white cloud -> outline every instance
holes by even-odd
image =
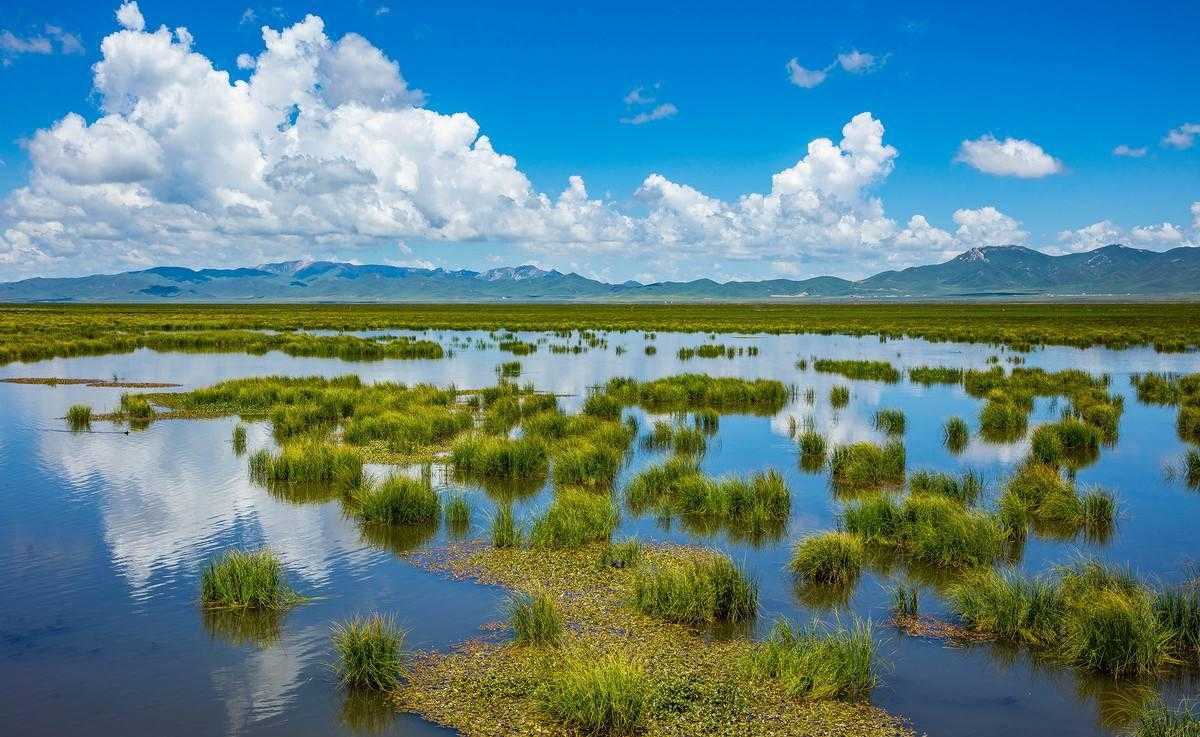
[[[828,69],[809,69],[800,65],[797,58],[792,58],[787,62],[786,67],[788,73],[789,79],[792,84],[806,89],[810,89],[820,85],[825,81],[828,75]]]
[[[389,6],[382,5],[377,7],[375,11],[375,16],[381,16],[385,15],[390,14],[391,10]]]
[[[1130,232],[1131,237],[1137,244],[1160,245],[1174,245],[1182,243],[1185,237],[1181,229],[1177,226],[1168,222],[1164,222],[1158,225],[1134,227]]]
[[[1039,178],[1058,173],[1063,170],[1062,163],[1048,154],[1039,146],[1031,141],[1012,138],[998,140],[989,134],[975,140],[963,140],[955,160],[965,163],[982,172],[998,176],[1012,176],[1022,178]]]
[[[1193,229],[1197,231],[1200,236],[1200,201],[1196,201],[1191,204],[1190,211],[1193,219],[1192,224]]]
[[[959,226],[954,234],[958,242],[967,246],[988,246],[1022,244],[1029,236],[1015,219],[1001,212],[992,205],[976,209],[960,209],[954,212],[953,220]]]
[[[33,36],[26,38],[19,37],[7,30],[1,30],[0,35],[0,52],[11,55],[32,54],[47,55],[53,53],[53,47],[51,41],[43,36]]]
[[[236,59],[236,66],[240,69],[245,70],[254,69],[256,65],[256,61],[254,57],[247,53],[240,53]]]
[[[119,24],[125,29],[133,31],[142,31],[145,27],[145,22],[136,0],[128,0],[121,5],[116,12],[116,18]]]
[[[912,215],[905,228],[896,235],[895,241],[897,245],[908,248],[917,247],[932,247],[947,250],[953,250],[957,243],[954,237],[946,231],[932,226],[923,215]]]
[[[1059,246],[1050,250],[1054,253],[1071,253],[1087,251],[1110,244],[1119,244],[1153,250],[1163,250],[1183,245],[1195,244],[1200,238],[1200,202],[1192,204],[1190,209],[1193,219],[1193,229],[1198,232],[1190,240],[1184,228],[1168,222],[1153,225],[1139,226],[1126,230],[1110,220],[1103,220],[1079,229],[1061,231],[1058,236]]]
[[[629,91],[623,99],[625,104],[632,106],[653,104],[656,100],[657,91],[659,85],[655,84],[649,93],[644,86],[638,86]]]
[[[238,23],[244,25],[253,23],[257,20],[257,16],[255,12],[252,8],[247,7],[244,10]]]
[[[851,73],[860,74],[868,72],[875,68],[878,61],[874,55],[856,50],[855,49],[847,53],[839,53],[836,60],[843,70]]]
[[[1132,147],[1125,144],[1120,144],[1113,149],[1112,153],[1114,156],[1136,158],[1144,157],[1148,151],[1147,147]]]
[[[1170,130],[1162,140],[1162,145],[1180,150],[1189,149],[1194,145],[1196,136],[1200,134],[1200,124],[1196,123],[1185,123],[1177,128]]]
[[[1110,220],[1103,220],[1087,226],[1073,230],[1063,230],[1058,235],[1059,246],[1053,250],[1058,253],[1081,252],[1116,243],[1121,243],[1125,236],[1124,231]]]
[[[639,125],[672,117],[678,113],[677,107],[671,103],[663,103],[655,107],[651,110],[642,112],[632,116],[622,118],[621,122],[626,124]]]

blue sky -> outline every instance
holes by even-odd
[[[1064,252],[1114,240],[1156,249],[1200,243],[1200,139],[1200,55],[1200,3],[1009,3],[983,12],[970,4],[685,4],[607,3],[576,7],[539,3],[174,3],[143,0],[135,7],[142,24],[117,22],[118,3],[9,1],[0,22],[0,91],[8,102],[0,119],[0,277],[111,271],[166,262],[193,265],[243,265],[258,258],[324,257],[476,268],[526,261],[616,279],[857,275],[927,261],[997,238]],[[260,170],[182,193],[177,183],[194,171],[177,163],[224,141],[180,138],[179,129],[163,128],[163,80],[146,81],[156,62],[149,35],[161,25],[186,28],[191,51],[239,81],[264,70],[237,67],[238,54],[263,54],[263,26],[282,31],[309,15],[319,16],[327,46],[356,33],[398,67],[401,89],[376,65],[343,67],[337,84],[401,91],[382,100],[355,99],[384,113],[401,105],[470,117],[498,155],[511,156],[528,187],[505,179],[490,187],[473,185],[497,172],[472,170],[469,142],[453,172],[436,173],[402,134],[385,155],[360,143],[347,165],[370,180],[356,196],[321,185],[319,196],[283,198],[257,192],[281,158],[301,157],[323,177],[336,165],[337,133],[301,141],[288,150],[264,143]],[[843,147],[839,158],[852,170],[873,165],[848,188],[811,176],[788,191],[773,191],[772,176],[804,160],[811,140],[827,138],[840,147],[844,126],[864,111],[883,128],[881,144],[896,152],[860,159]],[[149,165],[72,154],[78,147],[97,150],[95,123],[106,114],[119,119],[118,151],[143,142],[155,148]],[[130,44],[108,66],[132,71],[120,91],[96,81],[102,39],[117,32],[144,37],[144,53]],[[599,214],[551,214],[531,199],[543,193],[554,204],[572,175],[580,175]],[[395,192],[374,161],[394,153],[421,175]],[[747,193],[775,194],[786,213],[766,221],[737,203]],[[354,95],[341,93],[291,112],[279,108],[284,127],[317,106],[323,116]],[[272,216],[270,228],[223,220],[239,204]],[[328,209],[312,216],[321,224],[297,230],[295,208],[320,199]],[[796,85],[787,66],[792,61],[809,72],[826,71],[820,84]],[[49,135],[68,112],[82,116],[81,130]],[[468,190],[423,190],[433,178],[466,182]],[[628,121],[662,107],[662,118],[635,125]],[[309,95],[334,91],[334,80],[321,78]],[[154,113],[134,109],[138,96],[154,100]],[[366,212],[348,212],[348,201],[376,203]],[[982,141],[976,158],[964,153],[964,141]],[[121,206],[95,206],[96,189]],[[910,227],[918,214],[933,231]],[[185,94],[194,77],[172,82]],[[624,101],[637,88],[646,103]],[[1120,145],[1139,156],[1114,155]]]

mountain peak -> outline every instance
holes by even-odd
[[[561,275],[557,270],[546,271],[529,264],[513,267],[501,267],[488,270],[479,274],[478,278],[489,282],[502,281],[522,281],[554,275]]]

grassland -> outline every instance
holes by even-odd
[[[1180,351],[1200,347],[1200,303],[1060,304],[971,304],[773,305],[749,304],[693,305],[488,305],[12,305],[0,308],[0,362],[130,351],[141,347],[182,351],[296,351],[298,355],[327,355],[345,358],[385,358],[390,350],[411,357],[440,357],[441,346],[404,344],[337,337],[317,338],[292,334],[296,330],[452,329],[568,331],[579,330],[796,333],[878,335],[884,338],[916,337],[936,341],[984,342],[1024,349],[1038,345],[1109,346],[1151,345],[1161,350]],[[265,330],[282,331],[278,335],[253,332]]]

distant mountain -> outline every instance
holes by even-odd
[[[944,263],[883,272],[857,282],[826,276],[797,281],[784,279],[719,283],[709,279],[643,284],[632,281],[614,284],[528,265],[492,269],[484,272],[311,261],[292,261],[235,269],[192,269],[180,267],[160,267],[124,273],[70,278],[36,278],[0,284],[0,302],[415,302],[536,301],[768,301],[834,299],[925,299],[1098,296],[1123,297],[1191,296],[1200,294],[1200,247],[1183,247],[1160,253],[1113,244],[1087,252],[1054,257],[1019,245],[973,248]]]

